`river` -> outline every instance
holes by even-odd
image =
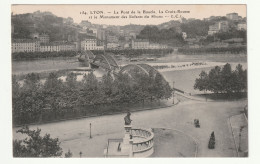
[[[76,68],[81,66],[76,57],[71,57],[73,58],[60,58],[38,59],[34,60],[18,61],[12,61],[12,74],[24,74],[32,72],[41,72],[54,70],[71,69]],[[247,56],[244,54],[219,54],[197,55],[191,55],[173,54],[169,54],[164,57],[158,58],[157,62],[163,63],[166,62],[166,63],[171,62],[195,62],[199,61],[210,62],[219,62],[240,63],[246,63],[247,61]],[[118,60],[119,64],[125,64],[125,61],[121,60]]]

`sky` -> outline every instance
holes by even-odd
[[[72,17],[75,23],[79,23],[83,20],[87,20],[95,24],[118,25],[136,24],[145,25],[149,24],[152,25],[156,25],[173,20],[177,20],[181,18],[179,17],[201,19],[210,17],[211,16],[224,16],[228,13],[232,13],[235,12],[242,17],[246,17],[246,5],[12,5],[12,10],[13,14],[17,14],[30,13],[40,10],[41,12],[46,11],[52,12],[56,16],[67,18],[68,17]],[[118,16],[118,18],[102,18],[102,15],[107,16]],[[182,11],[182,13],[170,13],[178,10]],[[143,18],[136,18],[136,16],[142,16]],[[148,17],[144,18],[145,14]],[[158,17],[152,17],[153,15]],[[162,16],[159,19],[158,16]],[[133,17],[128,17],[131,15]]]

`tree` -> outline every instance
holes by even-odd
[[[60,157],[62,154],[62,148],[60,147],[60,143],[58,138],[54,138],[54,139],[50,137],[50,134],[46,134],[42,137],[40,134],[41,130],[40,129],[34,130],[30,130],[27,126],[17,131],[17,133],[21,133],[26,135],[29,136],[22,140],[14,140],[13,143],[13,156],[16,157]]]
[[[247,70],[243,70],[242,65],[238,64],[235,71],[232,71],[231,66],[228,62],[222,69],[218,66],[217,66],[209,71],[209,75],[204,71],[200,72],[200,77],[195,80],[194,89],[204,90],[208,90],[213,92],[216,93],[225,93],[230,94],[235,92],[236,93],[243,91],[247,91]]]
[[[77,75],[75,73],[71,72],[67,75],[66,79],[66,83],[69,88],[75,88],[77,84]]]
[[[86,74],[84,74],[82,81],[83,87],[89,90],[97,90],[98,86],[98,82],[97,78],[94,74],[92,70],[88,75]]]
[[[113,82],[114,82],[110,72],[108,72],[108,73],[102,76],[102,81],[101,81],[103,94],[104,92],[108,97],[112,94],[113,88]]]
[[[222,92],[223,84],[221,80],[222,79],[221,74],[221,68],[218,66],[214,67],[214,68],[210,70],[209,74],[208,89],[209,90],[215,92],[213,93],[217,93]]]
[[[61,103],[61,100],[63,100],[64,93],[63,89],[64,87],[63,82],[59,79],[58,78],[57,74],[52,72],[53,73],[50,73],[47,79],[44,84],[44,93],[45,109],[50,108],[50,109],[53,113],[55,120],[59,111],[62,107],[66,106],[66,104]],[[66,102],[69,103],[71,102]]]
[[[236,66],[236,70],[234,72],[236,86],[234,90],[238,91],[237,92],[245,90],[246,92],[247,88],[247,70],[243,70],[242,66],[243,65],[239,64]]]
[[[170,98],[171,94],[171,89],[168,83],[165,83],[161,74],[159,73],[158,72],[155,76],[154,85],[155,97],[159,100],[165,98],[167,99]]]
[[[201,91],[203,90],[206,91],[210,88],[208,88],[209,80],[208,74],[204,71],[202,71],[199,76],[200,77],[195,80],[194,89],[199,89]]]
[[[37,89],[39,89],[40,85],[41,85],[40,80],[40,78],[38,74],[32,73],[30,74],[28,74],[26,75],[23,87],[23,89],[27,90],[31,90],[33,91]]]
[[[223,88],[223,92],[224,91],[227,93],[231,93],[233,89],[233,86],[235,86],[234,83],[235,78],[232,73],[231,65],[228,63],[226,64],[225,64],[221,72],[221,84]]]

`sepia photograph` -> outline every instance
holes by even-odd
[[[153,158],[186,158],[225,157],[246,158],[250,155],[249,148],[248,117],[248,97],[247,4],[190,4],[176,5],[172,4],[134,5],[127,4],[123,5],[59,4],[11,4],[11,62],[12,146],[12,158]]]

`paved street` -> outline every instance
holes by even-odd
[[[236,155],[235,147],[230,126],[228,122],[228,118],[233,115],[238,114],[242,111],[244,106],[248,102],[244,100],[228,102],[202,102],[190,100],[186,100],[182,98],[180,103],[176,106],[153,110],[134,112],[131,116],[133,127],[156,128],[168,128],[180,130],[197,139],[198,145],[198,157],[232,157]],[[58,137],[61,142],[61,146],[66,153],[69,149],[73,152],[73,157],[78,157],[81,150],[83,152],[82,157],[103,157],[103,149],[105,148],[108,138],[122,138],[124,130],[124,123],[123,119],[126,114],[117,114],[108,116],[96,117],[73,120],[47,124],[30,126],[32,129],[38,128],[42,129],[42,133],[50,133],[52,137]],[[214,130],[216,139],[216,148],[213,150],[209,150],[207,146],[210,134]],[[201,128],[195,128],[192,121],[196,118],[200,120]],[[92,139],[89,139],[89,124],[92,123]],[[19,139],[24,136],[15,134],[15,132],[19,128],[15,128],[14,130],[14,139]],[[177,147],[181,149],[179,144]]]

